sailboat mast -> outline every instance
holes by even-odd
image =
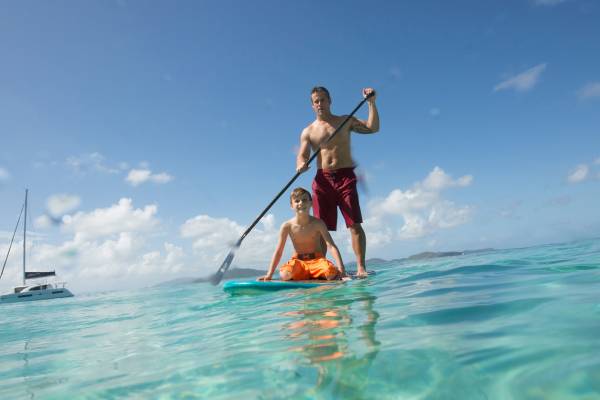
[[[25,207],[24,219],[23,240],[23,286],[27,285],[26,284],[26,240],[27,218],[27,209],[28,193],[28,189],[26,189],[25,198],[25,204],[24,209]]]

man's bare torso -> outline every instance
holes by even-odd
[[[327,121],[318,119],[305,128],[302,135],[307,137],[313,151],[317,151],[321,144],[321,151],[317,158],[317,166],[319,169],[334,170],[342,168],[353,167],[353,161],[351,157],[350,140],[350,129],[352,125],[353,118],[349,120],[333,139],[326,144],[323,144],[329,137],[345,119],[345,116],[337,116],[333,115]]]

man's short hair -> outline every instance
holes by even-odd
[[[311,91],[311,97],[312,95],[312,94],[320,92],[325,94],[330,102],[331,102],[331,99],[329,91],[324,87],[322,86],[315,86]]]
[[[312,197],[309,191],[301,187],[296,187],[298,188],[293,189],[290,195],[290,203],[292,203],[293,199],[298,197],[302,195],[302,194],[306,194],[307,195],[309,200],[312,201]]]

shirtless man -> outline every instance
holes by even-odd
[[[335,231],[337,227],[337,207],[340,208],[351,235],[352,246],[357,259],[357,277],[367,277],[365,263],[366,241],[365,233],[361,225],[362,218],[356,186],[357,180],[353,170],[355,166],[351,156],[350,135],[352,131],[363,134],[376,133],[379,129],[379,117],[375,102],[375,94],[368,99],[369,115],[366,122],[352,117],[330,142],[321,144],[339,127],[346,117],[333,115],[330,110],[331,98],[327,89],[323,87],[314,87],[311,92],[311,99],[312,107],[316,115],[316,120],[304,129],[300,137],[300,146],[296,166],[297,172],[305,172],[308,168],[307,162],[310,157],[311,150],[315,151],[321,146],[321,151],[317,158],[317,165],[318,169],[312,186],[313,190],[313,204],[314,216],[324,221],[329,231]],[[365,88],[362,93],[365,97],[374,92],[373,88]],[[322,242],[321,247],[325,250],[325,246]]]

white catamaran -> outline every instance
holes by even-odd
[[[24,210],[23,237],[23,284],[14,288],[14,292],[2,295],[0,295],[0,304],[18,302],[51,299],[69,297],[73,297],[73,295],[65,286],[65,282],[48,283],[48,282],[32,284],[28,285],[26,281],[29,279],[37,279],[51,276],[55,276],[55,271],[38,272],[26,271],[26,244],[27,210],[28,190],[25,191],[25,201],[14,232],[0,275],[0,279],[3,272],[10,253],[15,234],[18,228],[21,216]]]

